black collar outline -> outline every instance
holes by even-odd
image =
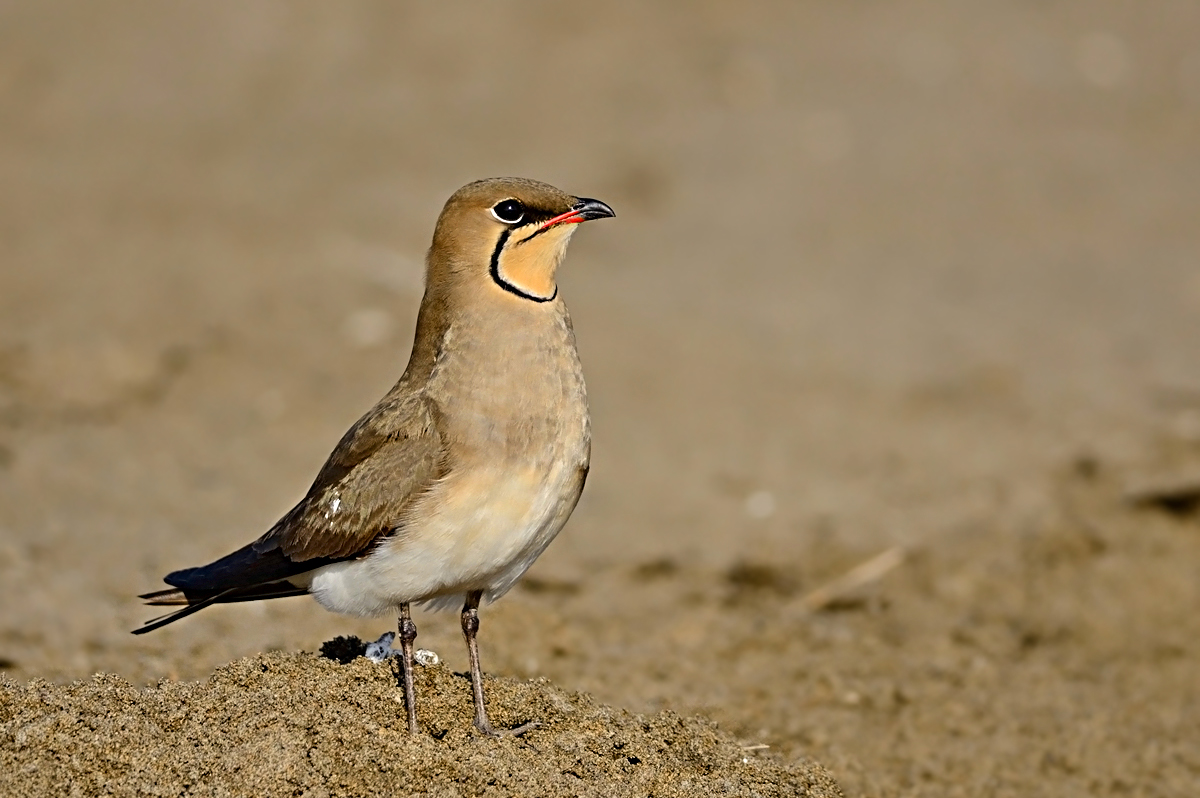
[[[556,283],[553,294],[548,297],[544,297],[529,293],[504,279],[499,270],[499,261],[501,253],[512,232],[512,228],[504,230],[497,242],[490,261],[490,274],[494,282],[504,290],[521,298],[538,303],[547,303],[556,299],[558,291]],[[524,243],[529,238],[517,243]]]

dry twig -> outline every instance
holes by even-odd
[[[894,546],[856,566],[841,576],[815,589],[803,598],[802,603],[806,609],[813,612],[818,611],[828,606],[839,598],[866,584],[876,581],[895,568],[904,561],[906,554],[905,548],[901,546]]]

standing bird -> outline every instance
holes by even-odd
[[[134,631],[135,635],[151,631],[215,604],[310,594],[327,610],[365,617],[397,612],[409,732],[417,733],[413,676],[413,645],[417,632],[409,611],[412,602],[444,607],[462,601],[461,623],[469,654],[476,729],[493,736],[499,733],[487,719],[477,641],[479,604],[504,595],[557,535],[578,502],[590,464],[590,422],[584,381],[568,310],[557,292],[556,273],[577,223],[616,215],[603,201],[571,196],[549,185],[527,179],[505,178],[472,182],[451,195],[439,217],[427,259],[426,283],[408,367],[393,388],[341,438],[303,499],[256,541],[206,566],[172,572],[163,580],[173,588],[140,596],[150,605],[187,605]]]

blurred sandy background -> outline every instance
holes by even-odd
[[[314,649],[335,633],[375,637],[392,623],[333,617],[306,599],[217,608],[143,639],[127,633],[149,616],[133,595],[157,588],[166,571],[207,562],[258,535],[300,496],[339,435],[394,382],[406,362],[431,227],[447,195],[472,178],[523,174],[611,203],[619,219],[580,231],[561,277],[589,380],[595,427],[593,474],[575,518],[517,591],[482,615],[484,666],[497,674],[547,677],[621,707],[703,712],[746,740],[829,765],[849,795],[1200,795],[1200,526],[1188,491],[1200,477],[1200,4],[1077,2],[951,3],[0,3],[0,661],[14,678],[76,679],[104,669],[137,681],[201,678],[230,659],[269,649]],[[904,563],[812,615],[809,593],[892,546]],[[456,616],[419,616],[420,644],[464,667]]]

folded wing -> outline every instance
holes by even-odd
[[[211,604],[284,597],[307,593],[305,586],[287,580],[331,563],[366,556],[381,538],[402,533],[405,511],[446,469],[443,444],[436,425],[436,408],[422,396],[400,396],[400,384],[342,437],[304,498],[258,540],[207,565],[173,572],[164,579],[173,589],[141,595],[149,605],[185,605],[183,609],[148,622],[133,633],[145,633],[190,615]]]

